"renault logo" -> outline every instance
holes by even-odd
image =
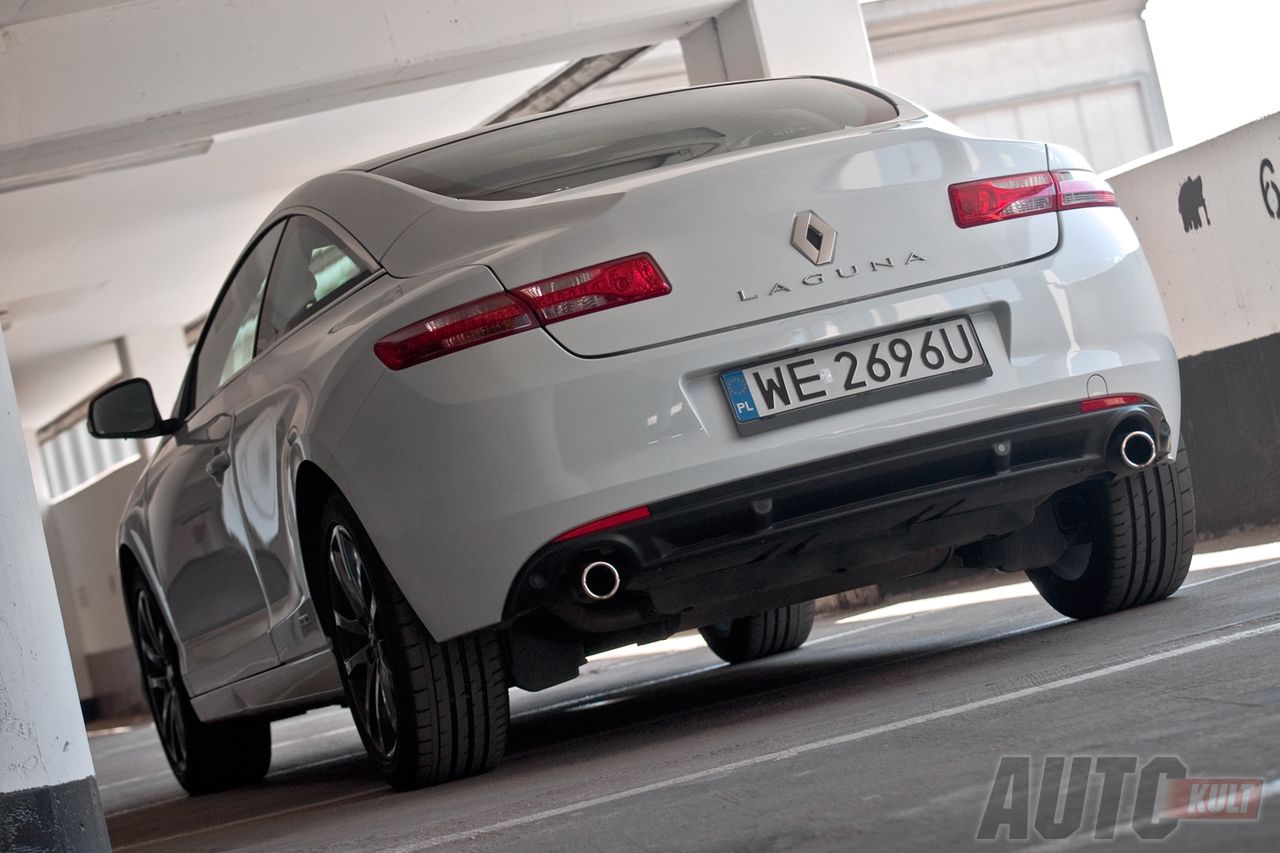
[[[825,265],[832,261],[838,232],[814,212],[809,210],[797,214],[794,220],[791,239],[791,244],[815,265]]]

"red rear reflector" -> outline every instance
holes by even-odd
[[[604,517],[567,531],[555,537],[553,542],[562,542],[621,525],[630,522],[650,517],[650,509],[646,506],[642,506]]]
[[[1083,171],[1062,171],[1054,173],[1058,186],[1059,210],[1096,206],[1116,206],[1115,192],[1104,180],[1094,173]]]
[[[965,228],[1043,213],[1092,206],[1115,206],[1115,195],[1109,185],[1095,174],[1083,171],[1058,171],[1021,174],[950,185],[948,191],[955,221],[959,227]]]
[[[1080,403],[1080,410],[1083,414],[1123,406],[1139,404],[1147,402],[1144,397],[1136,395],[1114,395],[1110,396],[1098,397],[1085,400]]]
[[[629,303],[640,301],[670,293],[671,287],[651,257],[646,254],[639,254],[557,276],[517,288],[513,291],[530,304],[542,322],[547,324]]]
[[[510,295],[504,293],[484,297],[432,316],[404,327],[378,341],[374,347],[375,354],[391,370],[400,370],[446,354],[536,327],[537,322],[526,306]]]

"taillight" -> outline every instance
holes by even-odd
[[[1080,413],[1088,413],[1130,405],[1135,405],[1147,402],[1144,397],[1136,395],[1109,395],[1111,396],[1095,397],[1080,402]]]
[[[571,529],[555,537],[553,542],[562,542],[618,526],[627,523],[650,517],[650,509],[646,506],[641,506],[601,518],[583,525]]]
[[[504,293],[481,298],[406,326],[378,341],[374,347],[375,355],[391,370],[400,370],[446,354],[536,327],[537,322],[527,306],[510,295]]]
[[[1085,171],[1061,171],[1053,173],[1058,186],[1059,209],[1067,209],[1096,206],[1116,206],[1115,193],[1107,182],[1094,173]]]
[[[646,254],[640,254],[560,275],[516,288],[514,292],[529,303],[541,321],[547,324],[598,311],[667,294],[672,288],[651,257]]]
[[[377,357],[391,370],[400,370],[446,354],[535,327],[669,293],[672,287],[648,254],[639,254],[575,271],[520,287],[513,291],[481,298],[406,326],[379,340],[373,348]]]
[[[1082,171],[1058,171],[1020,174],[951,185],[948,190],[955,223],[963,228],[1043,213],[1092,206],[1112,206],[1116,204],[1114,192],[1108,184],[1094,173]]]

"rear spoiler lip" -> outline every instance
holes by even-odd
[[[730,81],[669,89],[575,107],[570,107],[509,120],[498,124],[479,127],[403,149],[350,166],[345,170],[372,172],[410,156],[513,126],[616,103],[620,103],[655,97],[679,91],[745,85],[771,79],[810,79],[827,81],[863,90],[892,103],[899,113],[896,121],[900,121],[924,117],[929,113],[913,103],[875,86],[834,76],[810,74],[775,78],[760,78]]]

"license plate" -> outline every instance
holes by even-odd
[[[790,421],[792,415],[819,416],[843,408],[852,408],[870,398],[877,402],[992,374],[969,317],[959,317],[883,335],[867,338],[723,373],[721,379],[740,431],[752,432],[775,424],[773,420]]]

